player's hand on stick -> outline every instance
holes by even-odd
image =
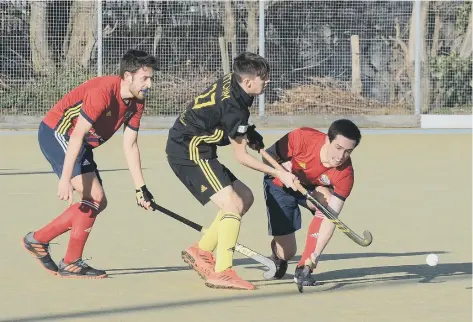
[[[60,200],[69,201],[69,205],[72,205],[73,201],[73,187],[70,180],[60,179],[58,186],[57,196]]]
[[[289,172],[292,172],[292,163],[291,161],[287,161],[281,164],[281,166]]]
[[[295,186],[295,182],[299,182],[299,181],[295,175],[289,172],[285,171],[277,171],[277,176],[280,180],[285,186],[294,190],[294,191],[298,191],[297,187]]]
[[[248,127],[246,135],[247,137],[248,142],[248,146],[252,149],[258,152],[262,149],[264,148],[264,146],[263,137],[255,130],[256,126],[252,125]]]
[[[143,208],[148,209],[150,208],[151,204],[151,202],[155,202],[154,198],[150,191],[147,189],[146,185],[144,185],[138,189],[136,189],[136,197],[137,205]]]

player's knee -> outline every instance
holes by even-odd
[[[241,215],[243,215],[250,209],[254,202],[254,197],[253,193],[250,188],[249,188],[241,182],[236,180],[233,184],[234,189],[241,201],[237,201],[238,203],[242,202],[243,204]]]
[[[234,190],[231,190],[228,194],[227,199],[226,197],[224,201],[222,207],[221,207],[223,211],[228,212],[238,213],[239,215],[243,215],[244,211],[244,203],[243,198],[237,194]]]
[[[108,201],[105,195],[103,195],[103,196],[99,203],[99,211],[101,211],[105,210],[105,209],[108,205]]]
[[[234,191],[233,191],[230,196],[231,204],[234,206],[228,205],[225,206],[234,209],[234,212],[236,212],[242,216],[244,214],[245,210],[245,201],[243,197],[238,194]]]
[[[104,211],[108,204],[108,201],[103,191],[104,190],[100,191],[94,192],[90,195],[92,196],[84,196],[83,199],[92,199],[98,206],[98,210],[99,212]]]
[[[229,212],[236,213],[242,215],[244,207],[244,203],[243,200],[231,185],[229,185],[219,191],[213,195],[210,199],[216,204],[218,208],[225,212]]]
[[[246,213],[254,203],[254,196],[252,192],[249,188],[246,188],[240,196],[243,202],[243,206],[242,215]]]

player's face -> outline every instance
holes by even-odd
[[[149,89],[151,88],[152,82],[153,73],[153,69],[148,67],[143,67],[131,76],[129,81],[130,91],[136,99],[144,99],[147,97]]]
[[[253,95],[258,95],[262,94],[265,88],[269,82],[269,75],[268,75],[263,78],[259,76],[248,78],[247,81],[248,94]]]
[[[347,138],[341,135],[337,135],[333,141],[328,144],[327,154],[328,161],[332,167],[337,167],[343,164],[349,158],[355,147],[356,141]],[[328,142],[328,136],[327,139]]]

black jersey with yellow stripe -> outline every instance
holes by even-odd
[[[182,164],[195,163],[200,160],[217,158],[217,145],[224,145],[228,137],[234,139],[238,136],[245,135],[247,130],[250,113],[249,109],[253,102],[254,98],[246,93],[241,87],[233,73],[228,73],[209,86],[191,102],[176,120],[174,124],[170,129],[166,149],[166,154],[176,162],[181,162]]]

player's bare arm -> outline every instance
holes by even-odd
[[[234,155],[237,161],[241,164],[254,170],[265,173],[272,176],[277,177],[281,180],[285,186],[294,190],[294,191],[298,191],[294,184],[294,181],[297,180],[295,175],[289,172],[284,172],[277,170],[270,166],[258,160],[248,153],[247,149],[248,143],[246,136],[241,136],[234,139],[229,138],[233,149]]]
[[[126,126],[124,131],[123,146],[123,150],[135,187],[138,192],[146,189],[144,177],[142,171],[140,152],[138,142],[138,132]],[[149,196],[143,196],[143,198],[137,198],[137,202],[142,208],[149,209],[151,205],[151,198],[146,198]]]
[[[85,134],[92,128],[92,124],[88,121],[80,114],[78,117],[77,123],[71,135],[65,156],[64,165],[63,171],[58,186],[57,196],[62,200],[69,201],[69,205],[71,205],[73,201],[73,189],[71,181],[74,164],[76,160],[81,149]]]

